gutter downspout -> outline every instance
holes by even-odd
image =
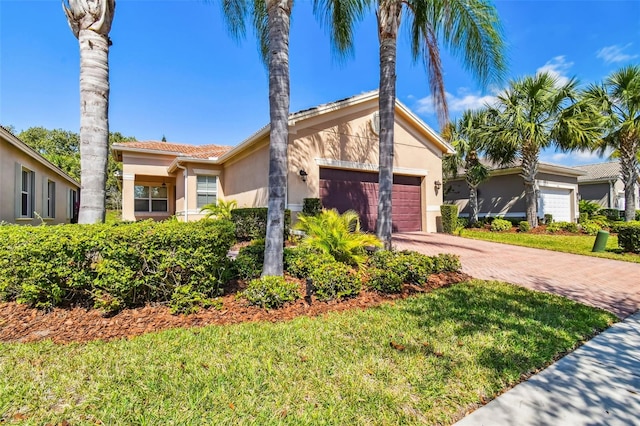
[[[612,209],[616,208],[614,204],[614,196],[615,182],[614,180],[610,180],[609,183],[609,208]]]
[[[184,182],[185,193],[184,197],[184,201],[185,207],[184,205],[185,222],[188,222],[188,170],[186,166],[182,166],[178,163],[176,163],[176,167],[183,170]]]

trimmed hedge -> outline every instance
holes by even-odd
[[[320,198],[303,198],[303,205],[302,214],[309,216],[316,216],[320,214],[323,208]]]
[[[511,221],[499,218],[495,218],[491,224],[491,231],[496,232],[500,232],[509,231],[512,227],[513,226]]]
[[[265,240],[254,240],[251,244],[240,249],[233,263],[235,275],[240,279],[247,280],[258,278],[262,271],[264,262]]]
[[[441,254],[434,256],[429,256],[413,251],[396,251],[380,250],[373,253],[369,260],[369,265],[375,269],[380,269],[390,271],[399,276],[402,282],[410,283],[418,285],[423,285],[427,280],[430,275],[443,272],[458,272],[461,268],[461,264],[458,256],[449,254]]]
[[[240,241],[249,241],[257,239],[265,239],[266,235],[267,219],[268,208],[259,207],[261,208],[245,208],[235,209],[231,211],[231,219],[236,227],[236,238]],[[288,237],[291,223],[291,211],[286,208],[285,213],[284,235]]]
[[[626,252],[640,253],[640,221],[632,221],[616,224],[614,229],[618,234],[618,241],[619,247],[623,249]]]
[[[303,246],[284,248],[284,269],[292,276],[303,279],[308,278],[312,271],[325,264],[336,263],[335,259],[330,254],[312,249],[312,248]]]
[[[373,268],[368,271],[369,279],[367,283],[370,288],[382,293],[400,293],[402,289],[403,280],[398,274],[391,270]]]
[[[275,309],[283,307],[286,303],[294,301],[300,298],[298,283],[286,281],[283,277],[275,276],[267,276],[259,279],[252,280],[245,291],[240,294],[245,298],[250,305],[256,305],[266,309]]]
[[[43,308],[69,303],[89,305],[109,311],[116,311],[125,307],[138,306],[150,302],[168,302],[172,300],[183,306],[185,297],[173,297],[178,287],[182,296],[193,291],[192,300],[219,295],[223,284],[229,276],[230,264],[226,256],[229,249],[235,241],[233,224],[228,221],[203,220],[198,222],[184,223],[172,221],[156,222],[150,220],[143,222],[109,225],[10,226],[0,227],[0,299],[16,301]],[[176,310],[181,311],[186,308],[182,306]]]
[[[443,232],[449,234],[453,234],[457,227],[458,209],[457,205],[445,204],[440,206],[442,221]]]
[[[564,221],[559,222],[553,222],[546,227],[547,232],[553,233],[561,230],[572,233],[578,233],[578,226],[576,223]]]
[[[310,276],[312,280],[316,297],[320,300],[324,301],[355,296],[359,294],[362,286],[362,280],[360,275],[351,268],[344,264],[337,262],[322,265],[313,271]]]
[[[520,232],[526,232],[530,231],[531,228],[529,222],[527,221],[520,221],[518,224],[518,228]]]

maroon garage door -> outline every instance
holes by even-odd
[[[320,168],[320,197],[325,208],[335,208],[341,213],[352,208],[360,214],[362,229],[374,232],[377,218],[378,200],[378,173]],[[420,177],[395,175],[392,193],[392,219],[394,232],[421,231],[421,206]]]

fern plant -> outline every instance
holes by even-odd
[[[219,200],[216,202],[207,204],[201,208],[200,212],[205,214],[205,218],[210,219],[220,219],[231,220],[231,211],[237,208],[237,202],[234,200],[225,201],[223,200]]]
[[[302,245],[330,254],[337,261],[353,266],[361,266],[367,259],[365,246],[381,247],[382,243],[374,235],[365,233],[360,231],[360,223],[358,214],[352,210],[347,211],[341,215],[336,209],[331,210],[323,210],[318,216],[299,216],[295,228],[304,232],[306,236],[302,239]]]

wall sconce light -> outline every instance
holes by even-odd
[[[442,183],[438,180],[437,179],[434,183],[434,187],[436,194],[437,194],[442,186]]]
[[[300,169],[299,174],[303,182],[306,182],[307,180],[308,173],[303,169]]]

